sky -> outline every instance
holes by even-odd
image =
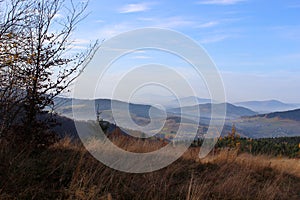
[[[74,46],[78,49],[83,49],[89,43],[97,39],[106,41],[123,32],[146,27],[166,28],[183,34],[190,38],[204,48],[215,64],[221,75],[224,85],[227,101],[234,102],[253,100],[266,100],[275,99],[290,103],[300,103],[300,7],[300,1],[294,0],[190,0],[183,1],[175,0],[150,1],[114,0],[108,1],[90,0],[87,8],[88,16],[78,26],[73,36],[75,40]],[[111,85],[117,82],[118,78],[133,66],[158,62],[172,66],[186,75],[193,87],[203,92],[196,93],[200,97],[209,98],[209,92],[201,90],[206,86],[199,80],[194,80],[193,74],[189,76],[188,64],[181,61],[166,52],[140,51],[125,56],[113,64],[107,73],[104,82],[108,91],[101,91],[103,96],[107,96]],[[139,76],[150,76],[148,72]],[[106,51],[100,47],[98,51]],[[178,96],[188,96],[183,93]]]

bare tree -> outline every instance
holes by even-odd
[[[65,91],[68,87],[80,74],[93,55],[97,43],[91,46],[84,52],[80,52],[72,50],[72,34],[76,26],[85,16],[83,15],[88,3],[81,2],[75,5],[72,0],[68,3],[63,0],[13,0],[9,11],[4,13],[6,21],[0,28],[1,38],[0,40],[5,41],[0,47],[2,56],[0,58],[2,84],[0,90],[8,88],[13,95],[17,97],[18,101],[10,105],[18,104],[17,108],[21,107],[23,110],[17,112],[23,112],[22,121],[26,128],[27,134],[38,120],[38,115],[44,112],[45,108],[53,105],[53,99]],[[6,96],[1,94],[5,100]]]

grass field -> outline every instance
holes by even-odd
[[[186,199],[190,200],[203,199],[300,199],[300,161],[296,159],[278,158],[263,156],[254,156],[247,154],[241,154],[236,150],[225,149],[213,154],[202,160],[197,159],[199,148],[191,148],[178,160],[172,164],[158,171],[142,174],[133,174],[117,171],[107,167],[92,157],[80,143],[76,144],[66,138],[40,152],[25,148],[20,148],[1,142],[0,151],[0,199]],[[113,139],[115,143],[129,151],[138,152],[151,151],[159,148],[164,144],[160,142],[144,143],[140,141],[135,143],[129,142],[124,138]]]

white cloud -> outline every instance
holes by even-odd
[[[98,35],[102,38],[100,39],[108,39],[121,33],[127,31],[132,30],[136,28],[138,28],[137,27],[131,24],[127,23],[118,23],[120,24],[116,24],[104,26],[104,27],[97,31],[96,35]]]
[[[180,27],[191,26],[195,24],[195,22],[190,20],[187,20],[179,16],[175,16],[177,17],[172,17],[164,19],[160,19],[157,23],[156,25],[157,27],[170,28],[176,28]]]
[[[199,4],[214,5],[232,5],[242,2],[247,1],[245,0],[205,0],[197,2]]]
[[[197,23],[195,21],[187,19],[181,16],[172,16],[174,17],[169,17],[151,18],[138,18],[139,21],[144,21],[142,22],[148,23],[148,26],[164,28],[169,28],[171,29],[181,27],[187,27],[195,26]]]
[[[204,44],[213,43],[219,42],[224,40],[230,37],[229,35],[215,35],[217,36],[213,36],[206,38],[205,38],[201,40],[200,39],[200,43]]]
[[[198,28],[206,28],[213,27],[219,24],[219,22],[215,21],[211,21],[206,23],[205,23],[195,26]]]
[[[119,9],[119,12],[122,13],[127,13],[142,12],[150,9],[150,4],[144,3],[140,3],[136,4],[128,4]]]
[[[152,22],[158,19],[154,18],[148,17],[141,17],[139,18],[138,19],[138,20],[142,21],[151,22]]]
[[[77,38],[78,39],[74,39],[71,43],[72,44],[68,45],[68,49],[70,49],[72,51],[82,50],[86,50],[88,47],[90,43],[91,45],[91,41],[89,40]]]
[[[152,27],[167,28],[172,29],[184,27],[190,27],[194,26],[195,27],[198,22],[193,21],[185,19],[184,18],[179,16],[174,16],[176,17],[171,17],[162,19],[158,18],[139,18],[138,21],[134,22],[122,22],[117,24],[113,24],[107,25],[103,27],[99,30],[97,31],[96,35],[98,35],[102,38],[107,39],[117,35],[123,32],[132,30],[143,27]],[[209,27],[209,24],[204,25]]]

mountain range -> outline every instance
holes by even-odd
[[[296,104],[292,104],[284,103],[280,101],[276,100],[269,100],[267,101],[249,101],[234,103],[235,105],[244,107],[252,110],[259,113],[266,113],[278,111],[285,111],[300,108],[300,106]]]
[[[211,100],[211,99],[195,97],[191,96],[187,97],[185,97],[178,99],[174,99],[164,103],[163,105],[164,105],[168,108],[184,107],[188,106],[192,106],[200,104],[215,103],[215,101]]]
[[[86,99],[66,99],[60,98],[56,99],[56,105],[59,105],[56,110],[60,114],[72,118],[72,110],[80,116],[80,120],[96,120],[96,110],[101,111],[101,118],[114,124],[114,117],[117,115],[120,121],[127,119],[129,115],[135,123],[141,126],[145,126],[151,122],[158,123],[166,116],[165,126],[162,130],[164,134],[173,134],[178,128],[180,123],[186,124],[186,126],[194,123],[198,108],[200,111],[200,117],[199,129],[206,130],[210,121],[212,104],[216,109],[218,114],[222,114],[217,109],[225,106],[227,107],[226,114],[226,123],[222,135],[226,134],[230,131],[232,124],[235,124],[239,133],[243,136],[256,138],[265,137],[295,136],[300,135],[300,109],[281,112],[272,112],[265,114],[260,114],[248,108],[228,103],[218,104],[207,103],[173,108],[168,108],[164,111],[155,106],[139,104],[129,103],[117,100],[103,99],[90,100]],[[271,101],[269,102],[275,110],[279,108],[273,105],[283,105],[277,102]],[[186,111],[185,115],[180,116],[182,108]],[[254,102],[257,104],[266,105],[266,102]],[[114,109],[114,113],[112,113],[112,104]],[[186,101],[188,105],[188,97]],[[124,127],[129,129],[132,127]]]
[[[192,106],[180,107],[178,108],[168,109],[168,112],[177,114],[181,112],[183,109],[191,115],[197,116],[197,112],[198,110],[200,111],[200,115],[201,117],[210,118],[212,113],[211,114],[212,107],[213,105],[216,110],[217,116],[215,117],[222,117],[222,114],[221,109],[225,107],[226,107],[226,118],[231,118],[229,119],[245,116],[251,116],[257,114],[257,113],[247,108],[242,107],[233,105],[233,104],[228,103],[214,104],[210,103],[206,103],[204,104],[200,104]]]

